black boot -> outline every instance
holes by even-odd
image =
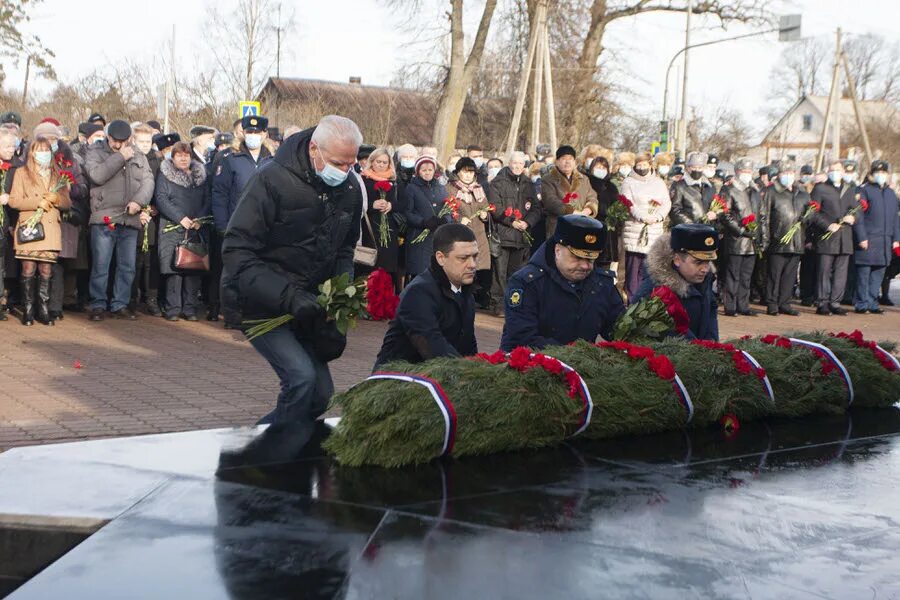
[[[35,276],[27,277],[23,276],[21,279],[21,294],[23,310],[22,319],[22,324],[26,326],[32,326],[34,323]]]
[[[38,286],[38,297],[36,315],[38,321],[45,325],[55,325],[55,321],[50,315],[49,309],[50,291],[50,278],[39,277]]]

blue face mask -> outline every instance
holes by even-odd
[[[786,188],[790,188],[793,186],[795,178],[791,175],[783,174],[779,176],[779,181],[782,186]]]
[[[259,134],[245,134],[245,144],[250,150],[254,150],[260,148],[262,144],[262,136]]]
[[[879,186],[884,186],[887,182],[887,174],[880,172],[874,174],[873,177],[874,182]]]
[[[215,150],[216,148],[215,144],[211,142],[206,146],[207,151],[211,152]]]
[[[56,153],[59,149],[59,146],[57,141],[53,141],[55,142],[52,142],[51,147],[52,152]]]
[[[323,182],[330,187],[336,187],[342,184],[347,178],[349,173],[345,172],[330,164],[322,158],[320,153],[319,157],[323,162],[325,166],[321,171],[316,166],[316,173]]]
[[[841,181],[843,174],[841,171],[828,171],[828,178],[833,184],[838,185]]]
[[[52,151],[36,151],[34,154],[35,160],[39,166],[46,167],[50,165],[52,158]]]
[[[414,168],[415,164],[415,160],[413,159],[401,159],[400,163],[403,168],[409,169]]]
[[[15,149],[17,150],[19,149],[21,144],[21,140],[17,137],[15,137]]]

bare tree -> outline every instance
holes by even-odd
[[[711,118],[700,115],[696,107],[692,107],[692,116],[688,130],[688,138],[689,146],[717,155],[722,160],[730,161],[746,153],[753,144],[753,131],[740,112],[730,107],[726,104],[718,107],[712,114]]]
[[[23,28],[29,21],[28,10],[42,0],[3,0],[0,4],[0,55],[11,59],[14,64],[18,65],[25,61],[26,76],[23,91],[23,100],[27,95],[28,81],[32,67],[47,78],[52,80],[56,79],[56,74],[50,62],[55,56],[53,52],[45,48],[37,36],[25,33]],[[0,85],[5,80],[5,74],[2,63],[0,66]]]
[[[234,11],[223,10],[223,2],[208,4],[207,11],[211,44],[217,49],[214,53],[215,63],[225,82],[225,86],[232,99],[251,99],[260,90],[272,71],[277,59],[274,37],[276,29],[280,29],[283,35],[295,28],[293,13],[279,23],[277,19],[279,3],[274,0],[236,0],[236,7]]]

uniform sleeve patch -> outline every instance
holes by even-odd
[[[516,308],[520,306],[522,302],[523,298],[523,290],[519,288],[509,289],[507,295],[507,305],[511,308]]]

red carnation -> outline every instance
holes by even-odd
[[[648,365],[655,374],[662,379],[669,381],[674,380],[676,374],[674,366],[669,358],[663,355],[657,355],[648,360]]]
[[[686,310],[677,295],[668,286],[659,286],[653,290],[651,296],[659,298],[666,307],[667,312],[672,318],[674,322],[676,331],[680,336],[688,333],[690,329],[690,318]]]
[[[487,210],[492,213],[496,211],[496,207],[495,204],[491,203],[489,203],[488,208]]]
[[[628,356],[633,359],[646,359],[644,360],[652,359],[655,355],[654,351],[650,348],[642,346],[634,345],[627,350]]]
[[[567,193],[562,199],[562,203],[564,204],[568,204],[571,202],[571,198],[572,194],[571,193]]]
[[[523,347],[516,347],[510,354],[508,363],[511,368],[521,371],[527,370],[532,366],[530,354],[531,354],[530,349]]]
[[[863,212],[868,212],[869,208],[869,204],[867,200],[862,198],[859,201],[859,203],[862,208]]]
[[[507,359],[505,354],[500,349],[492,354],[482,353],[478,353],[477,357],[491,364],[496,365],[505,363]]]
[[[625,196],[620,194],[618,197],[618,201],[630,209],[633,207],[633,204],[631,200],[630,200]]]
[[[578,375],[575,371],[568,371],[565,375],[565,379],[568,386],[568,394],[570,398],[575,398],[576,394],[580,396],[580,379]]]
[[[503,213],[505,217],[511,217],[513,214],[513,210],[511,206],[508,206]]]
[[[900,257],[900,246],[896,247],[894,247],[893,250],[894,255]]]
[[[821,205],[818,201],[813,200],[809,202],[810,209],[811,208],[816,212],[820,212],[821,210]]]
[[[737,432],[740,428],[740,423],[735,414],[727,414],[720,419],[720,423],[727,434],[731,434],[732,435]]]
[[[366,291],[367,311],[373,320],[389,320],[394,318],[399,301],[399,297],[394,292],[393,278],[382,268],[374,270],[368,277]]]
[[[742,219],[741,223],[742,227],[746,227],[751,223],[755,222],[756,220],[756,215],[752,213]]]
[[[394,187],[390,181],[379,181],[374,184],[375,191],[386,193],[390,191]]]
[[[522,218],[522,214],[520,210],[516,209],[517,210],[514,210],[513,214],[516,220],[521,220]]]

